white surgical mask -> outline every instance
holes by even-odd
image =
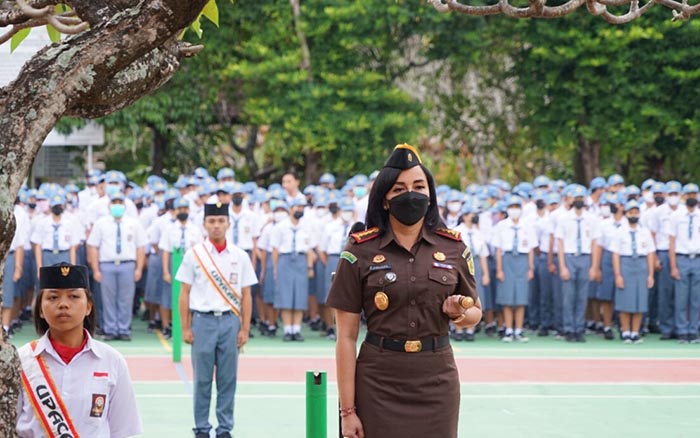
[[[352,211],[342,211],[341,214],[341,218],[344,222],[348,222],[352,220],[354,215],[354,212]]]
[[[288,213],[285,211],[277,211],[273,213],[273,220],[276,222],[280,222],[288,218]]]
[[[611,216],[611,212],[610,207],[609,205],[604,205],[600,207],[600,213],[602,217],[607,217]]]
[[[517,207],[512,207],[514,208],[508,208],[507,211],[508,217],[514,219],[519,219],[521,215],[521,208]]]
[[[650,191],[645,191],[642,196],[645,202],[648,203],[654,203],[654,197],[652,192]]]
[[[680,201],[680,197],[677,195],[670,195],[668,196],[667,196],[666,200],[670,206],[676,206],[678,205]]]
[[[462,206],[461,202],[448,202],[447,204],[447,208],[449,212],[454,213],[456,213],[460,211]]]
[[[322,217],[326,215],[328,213],[328,209],[324,207],[319,207],[315,209],[317,217]]]

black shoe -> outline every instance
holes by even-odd
[[[289,333],[285,333],[283,337],[283,341],[286,342],[290,342],[295,340],[295,338],[293,334]]]
[[[117,339],[121,341],[131,341],[131,336],[128,334],[121,334],[117,336]]]
[[[633,344],[638,344],[643,343],[643,339],[637,334],[630,336],[630,339]]]
[[[202,432],[198,432],[196,433],[195,434],[195,438],[209,438],[211,434]]]
[[[23,309],[20,314],[19,319],[22,321],[30,321],[32,318],[32,313],[30,309]]]
[[[576,342],[576,336],[572,333],[569,332],[565,334],[565,338],[566,342]]]
[[[291,336],[293,336],[293,340],[296,341],[300,342],[304,342],[305,339],[301,333],[296,333]]]
[[[319,331],[321,328],[322,322],[320,318],[321,317],[318,318],[313,320],[309,322],[309,326],[312,331]]]
[[[473,342],[475,339],[475,334],[473,333],[465,333],[464,337],[464,341],[471,342]]]
[[[608,329],[604,329],[603,335],[604,333],[604,339],[609,340],[613,340],[614,338],[614,334],[611,328],[606,328]]]
[[[585,333],[577,333],[575,336],[575,342],[580,343],[584,343],[586,342]]]
[[[668,340],[672,340],[673,338],[671,333],[665,333],[661,335],[660,340],[664,341]]]
[[[453,333],[452,338],[455,341],[463,341],[464,339],[464,334],[461,330]]]
[[[147,332],[149,333],[153,333],[155,331],[156,327],[155,321],[149,321],[147,328]]]
[[[155,323],[155,328],[159,330],[162,329],[162,321],[160,320],[156,320]]]
[[[678,342],[681,344],[688,344],[689,342],[689,336],[684,334],[679,334],[678,337]]]
[[[216,438],[231,438],[231,434],[228,432],[224,432],[222,433],[218,433],[216,436]]]
[[[266,329],[266,336],[271,337],[276,337],[277,329],[277,327],[275,326],[271,326]]]
[[[109,334],[103,334],[100,338],[104,341],[112,341],[118,339],[118,337],[117,335]]]
[[[549,335],[549,330],[544,327],[541,327],[538,331],[537,336],[541,337],[545,337]]]
[[[648,328],[649,333],[656,334],[657,334],[661,333],[660,328],[657,324],[650,324]]]
[[[162,330],[162,334],[165,339],[168,340],[172,338],[172,331],[170,328],[166,328]]]
[[[484,330],[485,334],[490,337],[494,335],[496,332],[496,327],[493,325],[487,325]]]
[[[329,328],[325,333],[325,338],[329,340],[333,340],[333,341],[337,340],[337,337],[334,329],[333,328]]]
[[[700,343],[700,342],[697,335],[691,334],[693,335],[687,335],[687,339],[690,344],[696,344]]]

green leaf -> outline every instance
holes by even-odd
[[[52,43],[55,43],[60,41],[61,36],[60,32],[56,29],[50,24],[47,24],[46,27],[49,37]]]
[[[27,28],[19,31],[11,37],[11,53],[13,52],[30,33],[31,32],[31,28]]]
[[[210,0],[205,6],[202,11],[202,15],[207,18],[219,28],[219,13],[217,4],[215,0]]]
[[[202,36],[203,32],[201,28],[201,24],[200,20],[201,14],[190,26],[191,29],[195,31],[199,38],[203,37]]]

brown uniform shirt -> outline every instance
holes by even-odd
[[[364,311],[369,332],[395,339],[415,339],[447,335],[449,330],[449,317],[441,311],[443,302],[449,295],[460,294],[478,299],[470,252],[456,232],[444,229],[433,232],[424,227],[417,243],[408,252],[396,240],[390,227],[382,237],[375,228],[351,237],[338,264],[327,302],[330,307],[353,313]],[[388,297],[388,307],[381,311],[375,303],[376,292],[384,292]],[[360,236],[367,240],[357,243]]]

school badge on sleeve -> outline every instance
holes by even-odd
[[[98,418],[102,417],[106,403],[106,394],[92,394],[92,406],[90,412],[90,417],[96,417]]]
[[[470,254],[467,259],[467,263],[469,272],[473,277],[475,274],[475,268],[473,258]]]
[[[383,311],[387,309],[389,305],[389,299],[386,293],[382,291],[380,291],[375,294],[374,299],[375,305],[379,310]]]

